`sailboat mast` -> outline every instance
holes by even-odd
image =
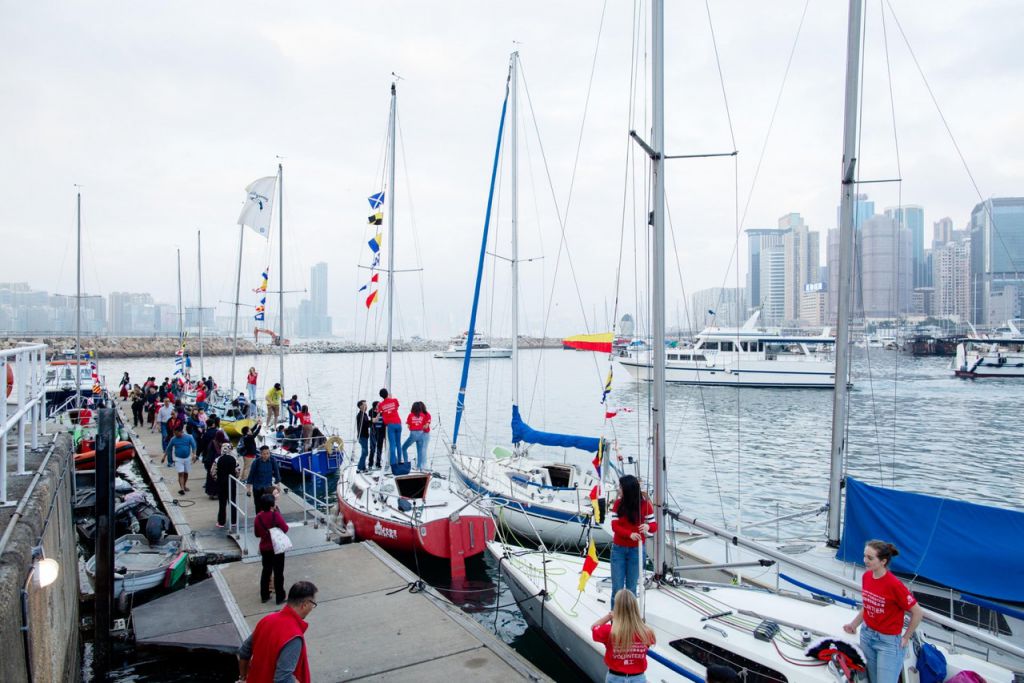
[[[279,371],[279,381],[284,388],[284,357],[283,352],[284,330],[284,302],[283,263],[283,248],[284,244],[283,235],[283,165],[279,162],[278,175],[278,184],[279,240],[279,320],[277,341],[278,345]]]
[[[198,281],[198,331],[200,359],[200,373],[201,377],[205,377],[204,362],[203,319],[202,280],[201,241],[201,231],[197,231],[197,259]]]
[[[76,321],[75,344],[75,369],[76,377],[75,384],[76,400],[76,408],[81,408],[81,358],[80,345],[81,323],[81,193],[78,191],[76,201],[76,239],[77,243],[76,252]]]
[[[178,335],[179,343],[180,345],[184,337],[183,322],[182,297],[181,278],[181,269],[180,248],[176,250],[177,266],[177,292],[178,296],[177,300],[178,316]]]
[[[518,218],[518,198],[517,87],[518,64],[519,52],[512,53],[510,81],[510,135],[509,142],[511,155],[510,160],[511,188],[512,275],[511,279],[512,293],[512,404],[518,405],[519,304]],[[473,340],[469,339],[466,344],[471,347]]]
[[[388,302],[387,327],[387,340],[385,386],[389,391],[393,391],[392,386],[393,321],[394,289],[394,264],[395,246],[394,237],[395,215],[394,211],[395,197],[395,158],[396,136],[396,83],[391,84],[391,101],[389,121],[388,169],[389,173],[387,192],[388,207],[387,211],[388,221],[388,242],[387,296]]]
[[[848,378],[849,374],[849,322],[852,300],[853,276],[855,187],[860,74],[862,17],[862,0],[850,0],[849,13],[842,164],[841,175],[839,290],[835,347],[835,379],[830,460],[830,479],[827,520],[827,541],[830,546],[838,546],[841,534],[842,475],[846,441],[846,426],[849,404]]]
[[[244,225],[240,222],[239,227],[240,230],[238,258],[236,280],[236,290],[234,306],[234,317],[231,368],[230,389],[230,396],[234,399],[235,381],[235,370],[237,353],[240,298],[240,287],[243,243],[244,241]]]
[[[659,521],[655,535],[653,559],[655,576],[660,577],[666,572],[664,523],[660,523],[664,507],[666,482],[665,393],[665,307],[665,219],[664,198],[665,190],[664,165],[664,0],[654,0],[651,7],[652,21],[652,131],[651,146],[653,150],[651,157],[653,189],[652,222],[652,287],[651,308],[653,337],[651,355],[653,370],[652,403],[653,457],[653,491],[656,514]]]

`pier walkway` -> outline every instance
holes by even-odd
[[[413,592],[408,589],[418,577],[372,542],[338,545],[322,514],[309,510],[298,495],[289,491],[277,501],[290,527],[289,536],[295,547],[285,558],[285,585],[306,579],[318,586],[317,608],[310,614],[306,640],[314,681],[407,681],[449,683],[456,680],[493,681],[546,681],[550,679],[494,635],[431,588]],[[190,553],[207,556],[211,578],[133,609],[136,642],[141,645],[233,652],[264,615],[278,608],[272,602],[260,603],[258,585],[261,568],[251,528],[230,534],[216,527],[217,502],[201,491],[206,472],[200,462],[193,466],[189,493],[178,495],[176,474],[161,457],[159,433],[150,433],[147,426],[131,433],[139,454],[136,458]],[[125,417],[125,404],[118,402],[123,422]],[[252,511],[252,501],[238,499]]]

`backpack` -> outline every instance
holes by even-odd
[[[917,657],[916,667],[918,671],[920,683],[943,683],[946,678],[947,670],[946,659],[942,652],[932,644],[925,642],[920,645]]]

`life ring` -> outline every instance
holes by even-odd
[[[11,363],[5,363],[6,371],[6,397],[9,397],[11,395],[14,385],[14,374],[13,369]]]
[[[335,435],[327,438],[325,442],[325,448],[329,455],[333,455],[339,451],[344,453],[344,443],[342,438]]]

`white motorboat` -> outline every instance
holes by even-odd
[[[159,544],[151,545],[145,536],[140,534],[129,534],[116,539],[114,546],[114,595],[130,594],[161,586],[169,587],[184,573],[188,555],[181,551],[180,537],[172,535],[164,537]],[[92,556],[86,563],[86,573],[95,588],[96,557]]]
[[[480,333],[474,333],[470,356],[474,359],[485,359],[508,358],[512,357],[512,348],[492,347],[483,337]],[[469,333],[464,333],[450,340],[448,348],[444,351],[435,353],[434,358],[457,359],[465,359]]]
[[[666,381],[691,385],[787,388],[833,388],[835,382],[834,337],[829,336],[827,328],[820,336],[799,336],[785,335],[779,330],[756,327],[758,310],[740,327],[708,327],[698,334],[692,346],[684,349],[670,348],[665,353]],[[618,361],[635,380],[652,381],[653,375],[650,349],[618,356]]]
[[[997,337],[969,339],[957,345],[954,372],[955,376],[965,378],[1024,378],[1024,337],[1012,321],[1008,321],[1008,332]]]

